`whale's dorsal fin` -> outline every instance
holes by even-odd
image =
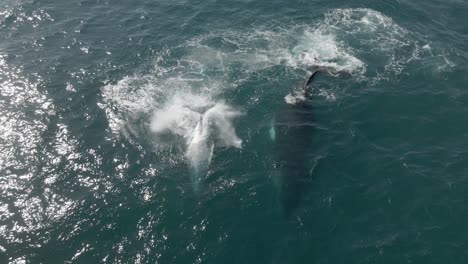
[[[325,71],[325,70],[319,67],[315,67],[311,70],[313,70],[311,76],[306,80],[308,81],[304,84],[304,88],[307,88],[313,80],[316,74],[320,71]]]
[[[304,91],[304,94],[305,98],[310,98],[311,94],[310,94],[311,92],[309,86],[312,82],[317,73],[322,72],[329,72],[329,69],[325,67],[316,66],[312,66],[311,69],[312,73],[305,83],[303,87]]]
[[[347,75],[351,75],[351,72],[344,70],[336,70],[335,68],[331,67],[314,65],[309,68],[309,69],[312,73],[305,83],[303,87],[304,91],[304,94],[305,98],[310,98],[311,94],[311,92],[309,86],[312,82],[315,76],[320,72],[335,75],[333,74]]]

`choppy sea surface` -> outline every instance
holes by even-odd
[[[287,0],[265,1],[209,1],[4,0],[0,2],[0,263],[425,263],[466,263],[468,252],[468,4],[467,0],[317,1]],[[280,105],[301,102],[301,86],[308,77],[311,64],[353,73],[347,76],[319,74],[311,85],[314,124],[313,139],[290,158],[305,158],[310,164],[302,179],[297,205],[287,215],[281,200],[282,185],[288,175],[281,172],[275,156],[273,123]]]

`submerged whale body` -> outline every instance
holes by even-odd
[[[232,119],[239,117],[242,113],[233,109],[229,106],[222,103],[218,103],[210,108],[204,113],[198,113],[199,117],[199,120],[196,125],[191,136],[187,142],[186,156],[190,163],[190,167],[192,170],[191,174],[195,192],[199,191],[200,182],[207,172],[211,162],[215,145],[220,145],[226,147],[242,148],[242,140],[238,137],[232,124]]]
[[[280,193],[280,198],[285,214],[289,215],[297,208],[306,188],[306,183],[307,179],[311,173],[310,161],[312,160],[310,154],[310,149],[313,137],[313,133],[315,128],[315,122],[312,105],[310,101],[311,97],[311,92],[309,87],[314,78],[319,72],[330,73],[345,73],[336,71],[328,67],[323,67],[315,66],[311,68],[312,73],[303,86],[303,100],[299,100],[295,102],[284,102],[276,113],[274,127],[270,134],[274,140],[274,150],[276,163],[280,170],[282,182]]]
[[[199,185],[201,174],[207,171],[213,155],[214,143],[209,139],[210,133],[209,128],[207,122],[204,117],[204,115],[200,115],[199,121],[194,131],[191,139],[187,144],[187,149],[186,156],[190,161],[190,165],[193,170],[192,175],[192,179],[194,186],[194,190],[197,191],[199,190]]]
[[[314,118],[310,102],[304,100],[294,104],[284,103],[276,115],[275,124],[275,142],[274,146],[275,158],[282,175],[282,181],[280,193],[281,197],[281,201],[286,214],[289,214],[297,207],[305,189],[305,185],[309,172],[309,162],[310,158],[307,154],[310,150],[314,129]]]

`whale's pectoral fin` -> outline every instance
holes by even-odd
[[[269,134],[271,140],[274,141],[275,141],[276,137],[276,132],[274,124],[274,120],[273,119],[270,125]]]
[[[276,127],[272,126],[269,131],[269,135],[271,140],[274,141],[275,141],[276,137],[276,133],[275,128]]]
[[[214,144],[212,141],[210,147],[209,151],[208,164],[210,164],[213,156],[214,148]]]

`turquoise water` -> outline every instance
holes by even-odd
[[[468,123],[468,64],[468,2],[463,0],[443,1],[271,1],[113,1],[3,0],[0,6],[0,263],[464,263],[468,257]],[[282,169],[281,161],[277,142],[279,134],[272,128],[279,110],[302,103],[301,86],[308,77],[311,64],[353,73],[347,76],[318,75],[311,87],[311,120],[303,120],[314,128],[288,149],[283,159],[303,161],[302,176],[296,179]],[[284,195],[298,199],[294,205],[283,202]],[[297,187],[285,188],[292,178]]]

